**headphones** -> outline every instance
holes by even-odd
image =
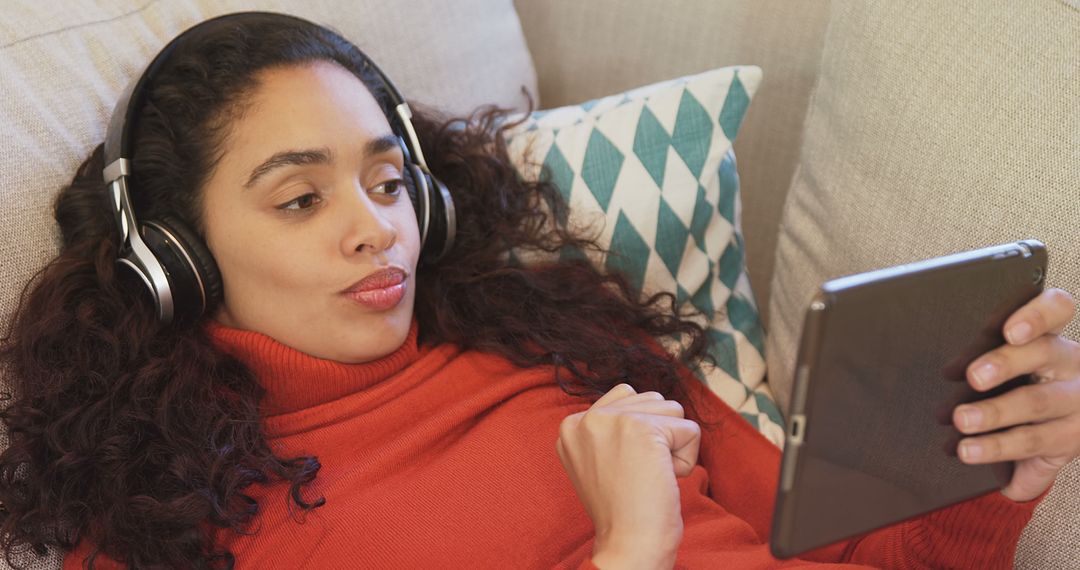
[[[117,262],[134,270],[154,298],[158,320],[164,324],[179,320],[192,321],[213,309],[222,298],[224,285],[216,262],[201,238],[174,215],[139,221],[130,198],[132,184],[132,133],[140,110],[145,103],[150,85],[171,54],[187,42],[198,42],[208,33],[251,21],[291,23],[318,26],[310,21],[284,14],[265,12],[242,12],[215,17],[189,28],[167,44],[122,94],[111,117],[104,146],[105,167],[102,174],[108,189],[109,204],[120,232],[121,242]],[[388,119],[401,144],[405,157],[405,185],[414,207],[421,236],[421,261],[428,264],[438,261],[452,248],[456,232],[456,219],[454,203],[447,187],[429,172],[411,119],[412,114],[408,105],[391,82],[371,60],[357,48],[363,61],[364,69],[373,71],[384,90],[393,111]]]

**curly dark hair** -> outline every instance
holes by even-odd
[[[100,554],[137,568],[231,568],[234,556],[213,542],[215,527],[246,533],[260,506],[244,489],[255,483],[290,480],[290,499],[303,510],[318,508],[325,500],[304,496],[304,486],[315,478],[321,465],[315,456],[279,458],[270,449],[257,412],[265,391],[248,368],[213,346],[200,323],[163,325],[156,320],[154,304],[130,271],[116,269],[119,235],[106,204],[102,148],[99,144],[55,201],[55,217],[62,233],[62,251],[28,283],[0,349],[0,369],[10,385],[1,414],[11,443],[0,455],[0,532],[7,562],[30,547],[40,554],[48,544],[69,551],[85,538],[95,546],[89,562]],[[675,296],[666,292],[643,299],[619,272],[603,272],[582,258],[522,267],[510,261],[510,247],[557,253],[568,247],[607,254],[592,238],[575,235],[566,228],[567,204],[545,176],[539,182],[521,179],[509,159],[504,133],[515,125],[507,109],[486,106],[467,118],[447,119],[426,108],[413,119],[433,172],[448,185],[457,203],[458,233],[453,250],[439,262],[418,269],[415,310],[422,344],[455,343],[464,348],[499,354],[521,367],[555,364],[555,380],[568,393],[594,399],[622,381],[685,403],[688,417],[698,417],[676,368],[709,359],[705,330],[676,309]],[[319,26],[255,19],[175,52],[152,86],[134,132],[135,205],[144,217],[175,216],[202,234],[200,192],[222,152],[226,126],[243,108],[263,69],[321,61],[336,62],[362,79],[386,110],[387,103],[364,68],[360,52],[340,35]],[[676,358],[646,345],[661,336],[680,340],[683,350]]]

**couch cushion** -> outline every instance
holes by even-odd
[[[739,179],[731,146],[762,75],[759,67],[729,67],[644,87],[574,106],[536,112],[520,126],[510,141],[510,151],[524,177],[545,176],[557,186],[570,205],[569,225],[597,238],[600,245],[616,253],[605,258],[592,251],[587,255],[598,267],[622,271],[635,289],[649,295],[663,291],[675,293],[680,307],[702,311],[698,322],[706,326],[718,367],[705,363],[696,374],[717,394],[777,445],[783,442],[779,414],[764,383],[763,332],[746,272],[740,217]],[[515,261],[528,264],[563,257],[582,257],[583,252],[568,247],[558,254],[532,250],[514,250]],[[668,350],[676,348],[676,339],[667,339]]]
[[[0,26],[0,117],[5,135],[0,142],[0,154],[6,158],[0,194],[6,207],[0,210],[0,325],[6,324],[15,308],[20,288],[56,252],[55,231],[50,209],[55,192],[71,179],[76,167],[103,138],[108,118],[120,92],[168,40],[194,23],[215,15],[251,9],[289,12],[334,27],[366,51],[394,81],[408,99],[460,114],[486,102],[524,108],[523,87],[536,94],[535,74],[511,0],[467,0],[448,3],[434,0],[331,2],[173,0],[144,2],[140,8],[126,3],[81,1],[69,2],[22,2],[6,8]]]
[[[896,2],[884,0],[835,0],[821,63],[821,75],[808,112],[802,155],[783,216],[772,291],[768,351],[769,382],[786,411],[803,316],[815,289],[827,278],[1032,236],[1047,243],[1050,255],[1047,284],[1080,294],[1080,56],[1080,11],[1061,0],[977,0]],[[1036,515],[1019,547],[1020,568],[1076,568],[1080,561],[1080,493],[1080,464],[1072,464]],[[1080,340],[1080,319],[1066,329],[1067,337]]]

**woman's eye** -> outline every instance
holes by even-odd
[[[380,184],[375,187],[377,189],[381,189],[381,192],[388,195],[395,196],[399,194],[404,187],[403,179],[393,179]]]
[[[317,194],[313,193],[309,193],[298,197],[284,204],[277,206],[278,209],[283,210],[289,210],[296,211],[309,209],[316,204],[320,200]]]

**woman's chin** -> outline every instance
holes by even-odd
[[[373,361],[390,355],[401,347],[409,333],[412,315],[410,311],[395,311],[396,315],[388,315],[378,324],[365,324],[359,330],[354,326],[348,334],[340,336],[342,340],[333,346],[328,346],[324,343],[318,343],[321,348],[330,350],[322,358],[349,364],[356,364]]]

